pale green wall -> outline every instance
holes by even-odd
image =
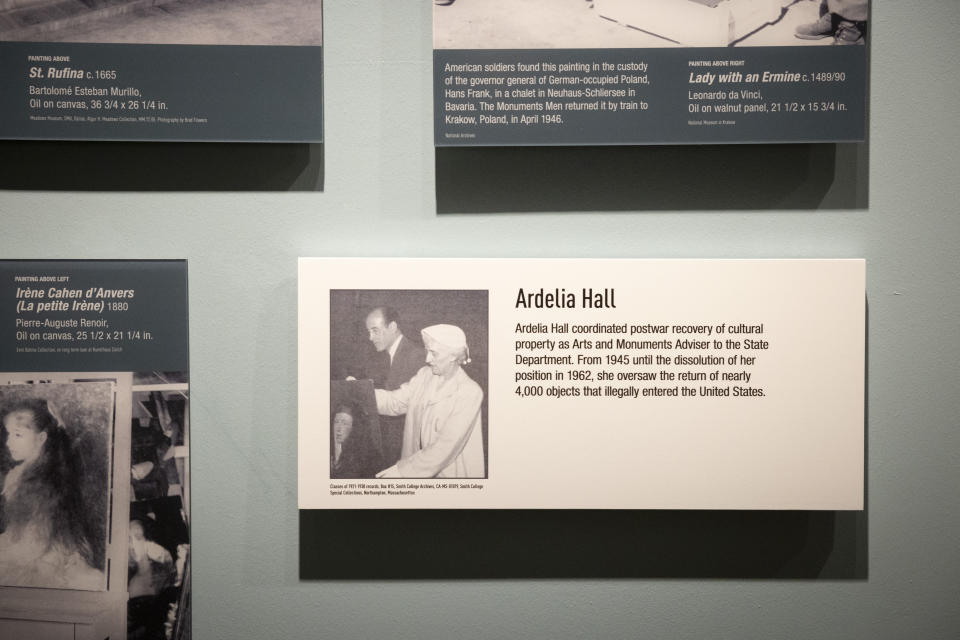
[[[326,117],[324,192],[126,192],[0,191],[0,256],[7,258],[188,258],[190,271],[194,527],[194,627],[198,638],[710,638],[952,638],[960,627],[960,555],[957,544],[960,473],[960,298],[958,294],[960,99],[960,4],[954,0],[873,3],[870,145],[703,149],[654,148],[567,154],[557,151],[491,157],[535,174],[541,165],[565,172],[563,183],[581,176],[597,211],[514,213],[545,201],[566,208],[548,193],[564,184],[534,181],[524,190],[488,185],[498,195],[481,201],[476,186],[444,185],[446,209],[507,209],[508,213],[437,215],[431,117],[431,4],[426,0],[327,0],[325,10]],[[763,257],[864,257],[868,268],[868,511],[853,536],[865,578],[840,580],[622,579],[299,583],[297,575],[296,446],[296,256]],[[253,183],[309,185],[320,160],[318,149],[301,149],[303,165],[284,166],[282,158],[258,163],[253,154],[221,154],[222,163],[198,162],[196,150],[163,151],[191,170],[191,185],[220,184],[236,173],[253,173]],[[4,144],[0,156],[8,167],[13,153],[49,154],[49,163],[103,162],[116,147]],[[618,183],[590,172],[603,163],[624,171],[620,192],[591,188]],[[60,169],[41,179],[56,185],[68,180]],[[655,176],[646,199],[643,170]]]

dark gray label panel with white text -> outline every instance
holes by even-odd
[[[0,138],[18,139],[297,142],[322,142],[322,51],[320,46],[167,45],[0,42]]]

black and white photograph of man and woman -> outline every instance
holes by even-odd
[[[189,386],[186,372],[117,373],[0,373],[0,611],[0,637],[44,640],[66,638],[149,640],[185,640],[191,637],[190,598],[190,547]]]
[[[762,46],[861,45],[866,42],[870,0],[434,0],[434,49],[550,49]]]
[[[488,441],[488,355],[488,292],[480,290],[330,290],[330,479],[363,478],[487,478]]]

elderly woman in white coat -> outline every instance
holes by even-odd
[[[462,365],[469,362],[469,353],[464,332],[457,326],[441,324],[425,328],[421,332],[426,352],[426,363],[412,379],[395,391],[375,390],[378,413],[385,415],[405,415],[403,441],[400,461],[379,473],[376,477],[429,478],[476,478],[485,476],[485,463],[482,439],[481,417],[482,389],[462,370]]]

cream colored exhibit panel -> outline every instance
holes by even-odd
[[[863,508],[864,262],[856,260],[446,260],[302,259],[299,267],[299,504],[301,508],[674,509],[794,509],[855,510]],[[420,362],[393,385],[364,363],[378,357],[392,372],[401,358],[377,352],[405,341],[422,346]],[[403,416],[401,452],[388,457],[389,419]],[[340,385],[362,385],[367,387],[344,391]]]

